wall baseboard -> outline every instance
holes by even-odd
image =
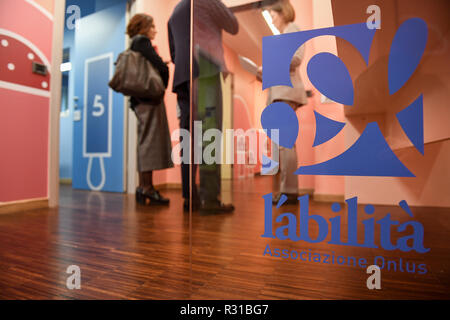
[[[314,189],[299,189],[298,192],[299,196],[308,195],[312,196],[314,193]]]
[[[68,185],[72,185],[72,179],[70,178],[61,178],[59,182],[61,183],[59,184]]]
[[[345,202],[345,196],[343,195],[324,194],[314,194],[313,197],[313,201],[320,202],[337,202],[341,203]]]
[[[182,184],[180,183],[165,183],[163,184],[155,185],[156,188],[167,190],[181,190],[182,188]]]
[[[38,198],[36,199],[24,200],[5,203],[0,203],[0,214],[6,214],[20,212],[33,210],[38,209],[48,208],[49,206],[49,202],[48,198]]]

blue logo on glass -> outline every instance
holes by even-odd
[[[340,155],[324,162],[298,168],[295,174],[302,175],[378,176],[383,177],[411,177],[415,176],[397,157],[387,143],[377,123],[373,122],[368,124],[357,141]],[[376,29],[368,29],[366,23],[362,23],[265,37],[263,41],[263,90],[275,86],[292,86],[289,69],[293,55],[301,45],[316,37],[329,35],[341,38],[352,44],[362,56],[367,66]],[[426,47],[428,32],[426,22],[419,18],[413,18],[406,21],[399,27],[391,45],[388,66],[389,95],[393,95],[405,85],[416,69],[420,62]],[[331,53],[321,52],[312,57],[307,65],[307,74],[312,84],[323,94],[334,101],[349,106],[354,105],[354,90],[349,71],[341,59]],[[261,116],[262,127],[270,133],[270,129],[279,129],[279,145],[288,148],[292,148],[298,136],[298,120],[291,108],[280,108],[280,101],[266,107]],[[406,135],[417,150],[424,155],[423,96],[419,95],[412,103],[396,115],[398,121]],[[326,118],[315,111],[316,123],[316,131],[313,148],[331,139],[341,131],[346,124]]]

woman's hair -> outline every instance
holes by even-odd
[[[294,22],[296,15],[295,16],[295,11],[292,5],[289,0],[280,0],[280,1],[270,7],[269,10],[275,11],[276,12],[282,15],[284,19],[287,23]]]
[[[149,15],[140,13],[141,14],[135,14],[131,19],[128,24],[127,29],[127,33],[130,38],[132,38],[137,35],[147,35],[147,34],[150,29],[154,24],[154,22],[153,18]]]

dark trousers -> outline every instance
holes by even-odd
[[[203,131],[213,128],[222,130],[222,94],[220,84],[220,73],[211,77],[203,78],[196,80],[194,84],[194,101],[193,116],[195,120],[202,121]],[[193,198],[201,197],[199,198],[206,202],[213,202],[218,200],[220,195],[220,164],[214,164],[208,165],[203,162],[200,166],[200,192],[198,193],[195,181],[196,176],[197,166],[194,162],[194,155],[192,152],[190,164],[181,163],[183,198],[188,200],[190,195],[189,190],[191,186]],[[191,120],[189,94],[190,90],[189,83],[185,83],[176,89],[178,103],[180,110],[180,128],[190,131],[190,124]],[[193,140],[192,134],[189,146],[192,150]],[[190,152],[183,148],[183,152]],[[190,175],[191,173],[192,181],[190,181]]]
[[[189,82],[186,82],[181,85],[177,87],[176,92],[177,96],[177,100],[180,110],[180,129],[184,129],[190,132],[190,100],[189,96],[190,92],[190,87]],[[193,198],[197,197],[197,189],[195,184],[196,170],[197,165],[191,165],[188,163],[182,163],[181,166],[182,190],[182,195],[184,199],[190,199],[190,169],[192,176],[192,184]],[[189,154],[189,149],[184,151],[184,149],[180,152],[188,152]],[[193,147],[192,146],[192,142],[189,143],[189,148]],[[193,155],[191,155],[191,163],[193,163]],[[180,155],[182,158],[183,154]]]
[[[220,73],[214,73],[208,76],[200,76],[195,83],[197,88],[196,119],[202,122],[203,134],[209,129],[217,129],[222,130],[222,97]],[[206,164],[203,158],[203,162],[200,166],[200,198],[207,203],[219,201],[221,185],[221,167],[220,163]],[[221,141],[215,141],[219,146],[219,150],[215,150],[220,161],[222,157],[221,152]],[[212,142],[202,142],[202,152]]]

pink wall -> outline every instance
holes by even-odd
[[[301,67],[301,75],[307,90],[313,90],[314,96],[308,100],[308,104],[297,111],[300,121],[300,137],[297,143],[297,149],[299,162],[299,166],[315,164],[329,159],[341,153],[344,148],[345,138],[345,129],[340,132],[336,137],[325,143],[313,148],[313,144],[315,135],[315,121],[314,110],[321,114],[337,121],[345,122],[342,104],[332,103],[321,104],[321,95],[309,81],[306,70],[308,62],[314,55],[320,52],[324,52],[337,53],[335,39],[331,37],[320,37],[306,43],[305,57]],[[303,30],[308,30],[329,27],[334,25],[330,1],[290,1],[296,10],[296,24]],[[299,185],[300,189],[314,189],[314,194],[339,195],[343,195],[345,190],[343,177],[333,176],[299,176]]]
[[[242,129],[245,131],[249,129],[258,129],[259,125],[259,121],[255,121],[256,115],[261,102],[258,95],[254,93],[259,91],[254,88],[261,90],[261,86],[254,76],[243,69],[239,62],[238,56],[235,51],[226,45],[224,45],[224,51],[225,61],[228,69],[234,76],[233,101],[234,105],[233,114],[233,129]],[[234,172],[234,177],[239,177],[239,172],[243,173],[242,164],[236,164],[233,166]],[[260,172],[260,165],[258,160],[258,164],[253,167],[252,172]],[[234,146],[237,151],[237,142],[236,140]],[[238,158],[235,155],[235,160]]]
[[[243,69],[240,64],[238,58],[237,54],[232,49],[225,45],[224,46],[224,52],[225,60],[227,67],[230,72],[234,74],[234,96],[240,98],[245,101],[245,103],[248,108],[247,112],[238,115],[249,119],[244,121],[249,123],[250,127],[256,128],[259,121],[255,121],[255,114],[257,106],[255,101],[254,86],[257,81],[255,77]]]
[[[0,159],[0,202],[4,202],[47,197],[48,165],[49,109],[49,77],[41,77],[31,74],[31,60],[40,62],[51,61],[53,23],[51,14],[53,6],[53,1],[36,1],[34,7],[30,2],[13,0],[1,0],[0,5],[0,49],[2,53],[0,57],[2,79],[0,85],[0,149],[3,155]]]
[[[369,0],[333,0],[333,10],[335,22],[340,25],[361,22],[368,18],[364,10],[371,4],[378,4],[382,13],[382,27],[375,35],[368,68],[361,69],[344,42],[338,42],[339,53],[346,63],[353,79],[358,79],[358,94],[363,100],[355,99],[356,114],[348,114],[347,121],[350,125],[346,133],[347,145],[357,139],[366,124],[373,121],[378,122],[387,141],[398,157],[417,177],[414,178],[345,177],[346,197],[358,195],[360,202],[367,203],[396,205],[401,200],[407,200],[410,205],[423,206],[436,206],[449,207],[450,173],[449,167],[450,159],[449,147],[450,129],[448,122],[450,115],[448,104],[450,93],[447,87],[450,71],[448,62],[450,53],[448,29],[448,22],[450,18],[450,3],[445,0],[428,1],[412,0],[375,1]],[[387,92],[387,59],[393,38],[398,27],[407,19],[414,17],[422,18],[428,25],[428,41],[423,58],[414,74],[399,92],[391,96]],[[396,113],[404,108],[422,93],[424,97],[424,128],[425,152],[423,156],[414,148],[400,127],[395,117]]]
[[[141,1],[141,7],[137,9],[152,16],[153,16],[156,28],[158,32],[156,38],[152,43],[157,46],[160,55],[164,61],[170,61],[170,53],[168,41],[168,36],[167,23],[175,7],[179,0],[166,0],[164,1]],[[169,65],[170,73],[169,86],[166,92],[165,101],[167,114],[169,125],[169,129],[171,133],[175,130],[179,128],[179,122],[176,115],[176,109],[177,101],[176,94],[172,93],[172,84],[173,78],[174,66],[171,62]],[[156,171],[154,175],[154,184],[177,183],[181,183],[181,175],[179,165],[174,168],[165,170]],[[174,147],[177,143],[173,142]]]

